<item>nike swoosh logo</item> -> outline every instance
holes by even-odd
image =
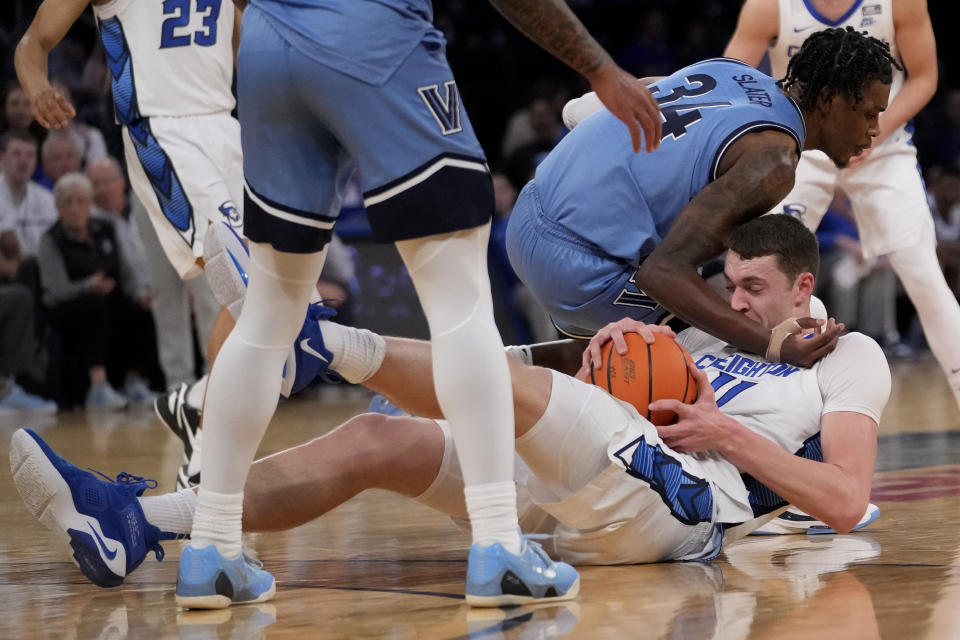
[[[321,354],[312,348],[309,344],[309,338],[305,338],[300,341],[300,347],[303,351],[312,355],[326,363],[329,364],[329,360]]]
[[[812,25],[808,25],[800,28],[794,27],[793,29],[794,33],[799,33],[812,28]]]
[[[102,539],[99,534],[92,526],[88,521],[88,526],[93,533],[95,537],[97,542],[101,549],[104,555],[111,561],[116,557],[118,550],[112,550],[108,549],[106,545]]]

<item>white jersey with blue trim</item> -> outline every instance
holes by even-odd
[[[416,46],[422,42],[434,49],[446,46],[442,33],[432,26],[433,10],[431,0],[252,0],[251,7],[261,12],[280,36],[300,53],[350,76],[378,86],[386,82]]]
[[[196,116],[231,111],[236,103],[232,94],[234,6],[228,0],[114,0],[94,7],[111,77],[116,119],[120,124],[127,124],[141,118],[160,116]]]
[[[863,32],[888,44],[892,56],[899,61],[894,30],[892,0],[853,0],[848,10],[836,20],[831,20],[820,13],[811,0],[777,0],[779,8],[779,26],[778,35],[768,50],[772,75],[777,78],[784,78],[789,61],[810,34],[829,28],[841,28],[852,27],[859,32]],[[903,71],[894,68],[889,100],[893,100],[902,86],[905,78]],[[905,125],[885,139],[883,145],[890,141],[902,142],[910,137]]]
[[[823,460],[819,439],[821,418],[824,414],[841,411],[864,414],[878,423],[890,393],[891,379],[887,361],[879,345],[872,339],[860,333],[851,333],[841,336],[835,349],[808,369],[781,363],[772,363],[758,356],[741,351],[697,329],[688,329],[678,334],[678,342],[689,351],[697,367],[705,371],[714,389],[719,408],[749,429],[776,443],[781,449],[812,459]],[[764,489],[744,477],[753,514],[743,513],[744,521],[763,512]],[[733,498],[737,497],[738,484],[722,481],[716,484]]]
[[[535,180],[544,214],[550,221],[608,255],[638,265],[663,238],[684,207],[713,179],[725,151],[744,134],[767,129],[781,130],[795,140],[798,155],[803,147],[805,132],[802,116],[796,104],[777,87],[772,78],[734,59],[712,59],[686,67],[650,87],[662,110],[663,135],[660,147],[653,153],[635,153],[622,123],[605,108],[584,120],[564,138],[536,169]]]

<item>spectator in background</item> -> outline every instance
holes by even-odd
[[[58,219],[53,198],[49,192],[30,179],[37,164],[37,145],[32,135],[24,129],[7,131],[0,139],[0,168],[2,172],[0,183],[0,236],[7,235],[3,243],[5,247],[13,247],[12,242],[16,241],[15,258],[19,262],[26,258],[36,255],[41,236]]]
[[[70,119],[67,126],[60,130],[71,133],[76,141],[78,146],[82,164],[85,166],[108,155],[104,135],[99,129],[84,122],[81,117]],[[56,88],[60,89],[67,100],[73,102],[73,97],[67,85],[59,81],[54,81],[50,83]]]
[[[541,81],[535,85],[531,93],[531,97],[522,108],[514,112],[508,120],[501,144],[501,154],[502,158],[508,158],[518,149],[536,140],[537,136],[532,120],[536,117],[531,113],[530,105],[535,99],[544,99],[551,104],[556,113],[560,113],[564,105],[570,97],[569,91],[563,86],[551,81]],[[563,130],[555,132],[556,140],[563,136]]]
[[[641,30],[635,39],[623,48],[615,58],[618,64],[638,77],[667,75],[677,68],[677,60],[674,52],[674,48],[668,40],[669,32],[669,25],[665,14],[659,10],[653,10],[648,13],[642,23]]]
[[[567,131],[562,122],[561,115],[562,107],[544,95],[537,95],[532,98],[527,107],[528,117],[532,135],[531,141],[519,147],[505,161],[505,172],[514,186],[518,190],[530,180],[536,167],[557,144]]]
[[[5,85],[2,99],[3,109],[0,113],[0,133],[16,129],[26,130],[33,136],[39,148],[46,132],[42,126],[33,118],[28,97],[18,83],[14,79]]]
[[[884,256],[867,259],[863,257],[856,227],[853,221],[850,200],[838,189],[830,206],[816,232],[821,252],[821,276],[817,293],[824,301],[829,313],[852,330],[857,330],[875,339],[889,354],[901,352],[896,312],[897,278]]]
[[[93,187],[93,199],[94,205],[91,215],[109,220],[113,225],[123,252],[132,269],[132,274],[135,281],[132,289],[137,292],[136,298],[140,300],[149,300],[151,291],[149,270],[139,228],[136,220],[132,218],[126,179],[119,163],[115,158],[105,156],[88,164],[86,174]]]
[[[37,182],[51,189],[61,177],[67,174],[81,171],[83,163],[82,148],[76,136],[69,128],[57,130],[50,130],[41,147],[41,159],[44,176]]]
[[[927,172],[928,199],[933,216],[937,240],[937,254],[945,273],[947,282],[956,297],[960,300],[960,166],[936,166]]]
[[[129,401],[143,403],[152,401],[153,396],[141,377],[155,362],[155,337],[151,320],[145,308],[148,301],[135,299],[134,279],[110,221],[90,217],[93,200],[93,187],[85,175],[70,173],[60,178],[53,189],[60,220],[43,236],[39,257],[45,304],[51,308],[51,322],[60,335],[65,355],[77,354],[90,378],[86,398],[86,408],[112,410],[125,408]],[[124,395],[119,394],[107,377],[123,385]],[[72,399],[74,388],[66,391]]]
[[[17,384],[16,376],[29,368],[33,357],[35,344],[34,339],[33,295],[26,286],[15,284],[0,284],[0,417],[20,412],[41,413],[48,414],[57,412],[57,407],[55,403],[27,392]]]

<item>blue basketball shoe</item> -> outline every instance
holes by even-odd
[[[322,333],[319,322],[336,316],[336,310],[317,302],[309,305],[302,328],[293,345],[284,367],[281,395],[285,397],[292,396],[319,378],[324,379],[329,382],[339,382],[339,376],[328,369],[334,356],[324,345]]]
[[[482,547],[476,544],[472,546],[469,554],[466,587],[466,600],[469,605],[477,607],[497,607],[567,600],[575,597],[579,590],[579,574],[570,564],[552,561],[539,544],[524,536],[520,555],[515,555],[509,552],[498,543]]]
[[[140,565],[149,551],[154,551],[159,562],[165,553],[158,541],[174,537],[173,534],[162,534],[158,528],[147,521],[137,498],[148,488],[156,488],[156,482],[125,473],[118,475],[116,481],[102,480],[89,471],[82,470],[57,455],[42,438],[30,429],[18,429],[11,439],[10,462],[14,482],[27,508],[44,526],[63,535],[73,549],[73,557],[83,574],[93,583],[102,587],[113,587],[122,583],[125,577]]]
[[[234,604],[258,603],[272,599],[276,591],[276,584],[272,575],[261,568],[260,563],[244,554],[232,559],[223,558],[216,547],[212,545],[198,549],[188,545],[181,555],[176,588],[176,600],[181,607],[189,609],[222,609]]]

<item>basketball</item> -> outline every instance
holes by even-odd
[[[648,345],[638,333],[624,333],[628,349],[625,354],[619,355],[611,340],[602,349],[602,359],[600,368],[591,370],[591,382],[610,392],[613,396],[633,405],[641,415],[657,426],[669,424],[677,417],[673,411],[650,411],[648,405],[656,400],[675,399],[690,405],[695,401],[698,393],[696,381],[687,367],[687,361],[692,359],[690,354],[672,338],[661,334],[654,334],[655,342]]]

